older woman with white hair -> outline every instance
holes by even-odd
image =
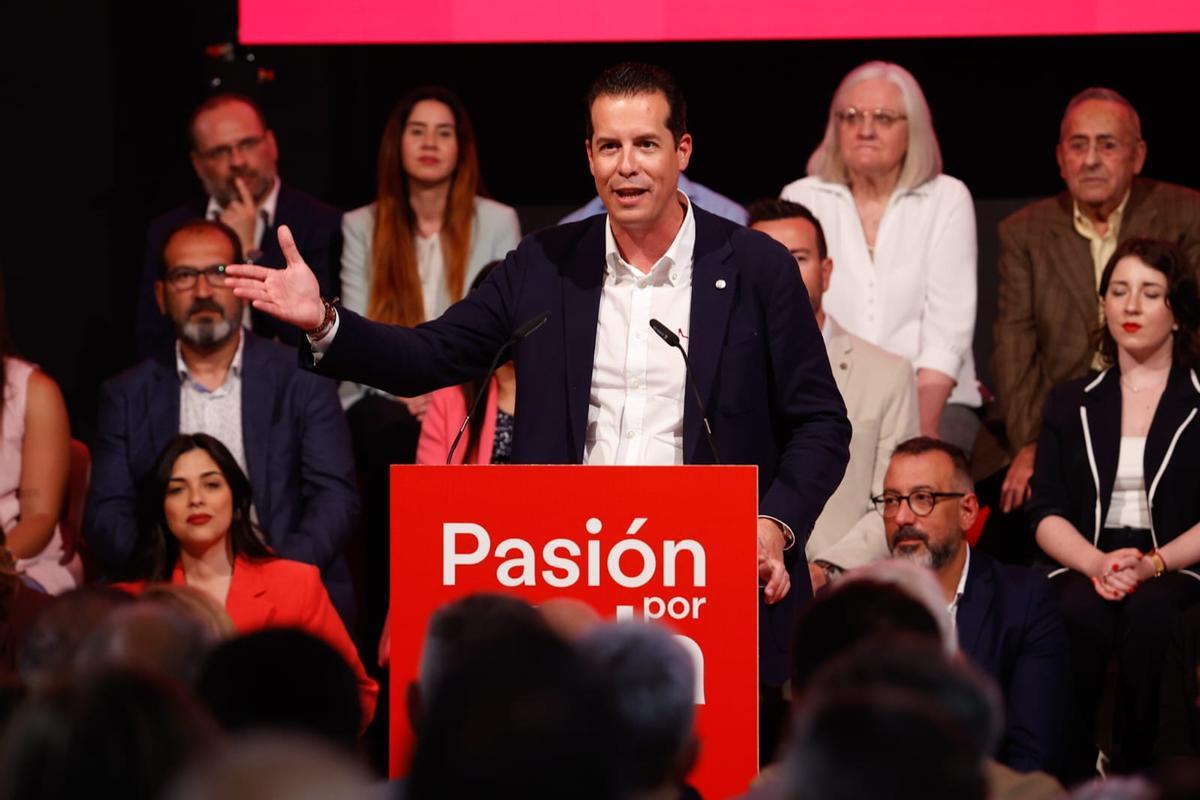
[[[942,173],[942,160],[926,99],[914,77],[899,65],[875,61],[849,72],[834,94],[824,139],[810,158],[806,177],[785,186],[780,197],[806,206],[821,220],[837,268],[823,300],[824,310],[846,330],[913,362],[917,375],[921,435],[940,436],[970,453],[979,424],[975,410],[981,403],[972,353],[976,308],[976,269],[977,251],[974,206],[964,183]]]

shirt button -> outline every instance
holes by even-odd
[[[633,378],[631,381],[631,386],[635,389],[639,387],[640,383],[638,378]]]
[[[637,434],[637,431],[631,430],[627,432],[627,438],[632,440],[632,439],[636,438]]]
[[[638,281],[638,287],[643,289],[647,287],[648,284],[646,280],[643,279]]]

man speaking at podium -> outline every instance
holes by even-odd
[[[285,227],[278,234],[287,263],[283,271],[245,265],[228,268],[238,296],[309,333],[314,370],[334,378],[357,381],[405,397],[479,377],[512,336],[548,311],[546,323],[512,346],[519,390],[513,446],[513,462],[545,464],[755,464],[759,480],[758,557],[763,606],[760,610],[760,677],[767,686],[780,687],[788,675],[788,655],[794,614],[811,595],[803,541],[841,478],[848,459],[850,428],[795,261],[785,249],[767,237],[692,206],[676,184],[692,153],[684,100],[672,76],[657,67],[625,63],[602,72],[587,94],[587,161],[608,213],[529,235],[480,287],[437,319],[411,329],[372,322],[327,302]],[[690,361],[690,380],[682,357],[666,340],[676,340]]]

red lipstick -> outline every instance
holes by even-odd
[[[1139,331],[1142,327],[1140,324],[1132,322],[1127,322],[1122,325],[1125,331],[1131,333],[1135,333]]]
[[[187,517],[188,524],[195,525],[202,525],[210,521],[213,517],[209,514],[194,514]]]

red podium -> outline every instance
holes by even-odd
[[[743,792],[757,772],[757,669],[756,468],[744,466],[629,467],[540,466],[393,466],[391,476],[391,773],[400,774],[411,750],[412,736],[404,707],[405,688],[415,677],[427,620],[436,607],[475,592],[510,592],[535,604],[560,596],[588,602],[605,618],[651,618],[671,629],[695,660],[698,681],[696,730],[701,742],[700,761],[689,780],[707,797],[726,797]]]

